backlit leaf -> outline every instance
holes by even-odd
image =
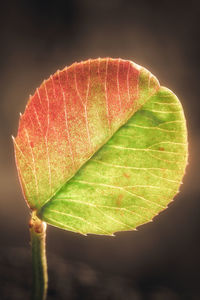
[[[160,86],[156,78],[145,69],[129,61],[118,59],[96,59],[74,64],[56,73],[43,83],[30,99],[20,120],[18,134],[14,142],[18,172],[25,199],[32,210],[36,210],[39,217],[48,223],[61,228],[80,233],[111,234],[116,231],[131,230],[144,223],[148,222],[157,214],[164,209],[177,193],[184,173],[187,160],[187,135],[184,114],[180,103],[176,96],[169,90]]]

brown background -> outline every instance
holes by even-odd
[[[181,192],[170,205],[168,209],[155,218],[153,222],[142,226],[138,232],[118,233],[116,238],[93,236],[84,237],[48,226],[47,235],[47,250],[49,259],[50,281],[49,299],[71,299],[169,299],[200,299],[199,283],[200,279],[200,240],[199,236],[200,222],[200,207],[199,158],[200,142],[199,131],[200,127],[199,82],[199,46],[200,26],[199,19],[200,11],[198,1],[183,2],[179,5],[171,1],[129,1],[121,0],[27,1],[7,1],[0,7],[0,115],[0,238],[0,299],[27,299],[30,286],[30,271],[29,234],[27,225],[29,218],[29,212],[23,199],[17,177],[14,160],[11,135],[16,135],[17,131],[19,112],[23,112],[28,97],[42,81],[57,70],[76,61],[99,57],[119,57],[132,60],[148,69],[159,78],[161,84],[168,87],[175,92],[183,104],[188,126],[190,146],[189,164]]]

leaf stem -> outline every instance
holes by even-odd
[[[47,270],[46,247],[46,223],[41,221],[36,215],[36,211],[33,211],[31,217],[30,223],[29,223],[31,239],[32,258],[33,278],[32,295],[31,299],[34,300],[44,300],[46,299],[47,289],[48,277]]]

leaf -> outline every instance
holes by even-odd
[[[36,210],[38,217],[50,224],[68,230],[85,234],[90,233],[110,235],[117,231],[132,230],[138,226],[150,221],[157,214],[164,209],[177,193],[184,173],[187,160],[187,134],[184,115],[180,102],[174,94],[169,90],[160,86],[156,78],[148,71],[130,61],[106,58],[90,60],[75,64],[56,73],[43,83],[30,99],[20,120],[17,138],[14,141],[16,161],[19,176],[25,199],[32,210]]]

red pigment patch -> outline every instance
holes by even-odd
[[[138,94],[139,68],[129,61],[106,58],[100,59],[89,60],[85,62],[76,63],[61,71],[58,71],[41,85],[30,99],[28,103],[25,111],[20,120],[18,133],[15,144],[16,161],[25,195],[31,207],[41,207],[44,202],[51,197],[53,193],[67,181],[112,135],[124,122],[137,105]],[[125,178],[129,178],[129,174],[124,174]]]
[[[123,196],[124,195],[120,194],[117,199],[116,202],[117,206],[120,207],[121,207],[121,203],[123,198]]]
[[[130,178],[130,175],[127,173],[123,173],[123,176],[128,179]]]

